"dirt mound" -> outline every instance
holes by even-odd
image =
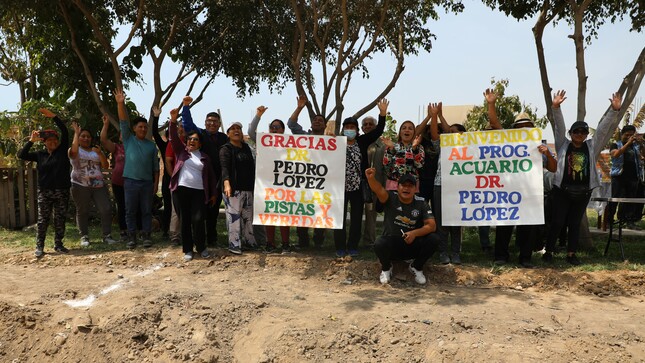
[[[165,362],[184,361],[207,362],[383,362],[480,361],[637,361],[645,359],[645,346],[641,332],[645,275],[637,271],[576,272],[551,269],[488,269],[472,266],[426,266],[427,286],[417,286],[403,262],[395,264],[392,284],[383,286],[378,283],[379,265],[374,261],[339,259],[307,254],[269,255],[259,253],[231,256],[223,250],[213,251],[213,258],[184,263],[180,251],[169,247],[149,250],[123,251],[98,254],[48,255],[36,262],[28,252],[0,251],[4,279],[0,280],[0,360],[14,362]]]

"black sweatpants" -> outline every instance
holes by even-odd
[[[422,270],[426,262],[438,248],[440,238],[437,233],[431,233],[425,236],[417,237],[411,244],[407,244],[401,236],[380,236],[376,241],[374,245],[374,250],[381,264],[383,272],[391,269],[391,260],[401,260],[414,259],[412,266],[418,270]]]

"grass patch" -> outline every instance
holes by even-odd
[[[548,265],[544,264],[537,253],[533,253],[533,263],[538,267],[542,266],[564,270],[585,271],[589,272],[596,271],[630,270],[637,271],[645,271],[645,236],[623,236],[623,243],[628,263],[621,260],[618,243],[614,241],[610,245],[608,256],[603,256],[607,238],[606,234],[595,234],[597,214],[592,210],[588,210],[590,229],[592,233],[593,249],[580,251],[578,255],[584,265],[573,267],[564,261],[565,253],[556,253],[554,263]],[[500,274],[511,269],[517,268],[516,262],[518,250],[515,246],[514,236],[510,245],[511,263],[504,266],[493,266],[492,257],[483,253],[480,245],[477,227],[464,227],[463,232],[461,257],[464,264],[489,269],[492,273]],[[3,247],[13,249],[17,252],[29,251],[35,249],[35,227],[24,230],[12,230],[2,229],[0,235],[0,243]],[[92,218],[90,230],[91,246],[81,249],[89,253],[104,253],[126,249],[125,245],[121,243],[110,245],[103,243],[98,220]],[[311,255],[332,257],[335,253],[333,237],[333,231],[327,231],[322,249],[316,249],[312,247],[302,253]],[[69,219],[66,225],[65,246],[71,249],[80,249],[80,236],[73,220]],[[218,247],[225,247],[228,237],[224,218],[218,218]],[[370,246],[364,246],[360,241],[359,246],[359,260],[376,261],[376,256]],[[162,236],[161,232],[154,232],[151,237],[156,247],[167,247],[171,245],[170,240]],[[50,225],[45,246],[46,250],[53,249],[53,230]],[[295,228],[291,228],[290,241],[293,246],[298,244]],[[491,246],[494,244],[495,232],[493,227],[490,233]],[[431,264],[438,264],[438,257],[436,253],[430,260]],[[113,237],[118,238],[118,227],[113,225]],[[280,244],[280,231],[276,231],[276,244]],[[377,228],[377,235],[381,233],[383,227],[379,224]],[[645,230],[645,223],[641,220],[638,224]]]

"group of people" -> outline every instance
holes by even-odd
[[[248,127],[248,140],[240,122],[234,122],[222,133],[220,115],[215,112],[207,113],[203,129],[195,126],[190,108],[192,97],[184,96],[182,109],[171,109],[166,137],[161,136],[159,125],[160,109],[152,108],[152,142],[148,137],[148,121],[140,116],[130,121],[123,91],[115,90],[120,128],[120,143],[108,138],[110,119],[105,115],[99,141],[112,158],[112,191],[116,201],[121,239],[130,248],[152,246],[151,231],[153,196],[157,194],[160,178],[159,154],[163,157],[164,171],[161,182],[164,207],[161,225],[170,240],[181,245],[185,260],[190,261],[197,255],[208,259],[208,248],[216,245],[219,208],[224,202],[228,235],[227,248],[233,254],[262,247],[269,251],[290,251],[290,227],[280,227],[280,247],[276,243],[276,227],[253,225],[253,192],[255,181],[255,152],[249,140],[255,143],[258,124],[267,107],[260,106]],[[438,250],[440,263],[461,264],[461,227],[442,226],[442,211],[451,206],[441,206],[440,134],[466,132],[464,125],[447,123],[440,103],[429,103],[427,117],[417,126],[411,121],[402,122],[396,141],[383,138],[389,101],[378,101],[378,118],[367,116],[361,122],[352,116],[341,122],[340,135],[347,137],[344,204],[345,219],[341,228],[332,232],[337,257],[358,256],[359,241],[372,246],[381,264],[380,282],[387,283],[391,280],[392,260],[412,260],[409,269],[417,283],[424,284],[423,265]],[[63,241],[67,208],[70,193],[76,206],[76,221],[82,246],[89,246],[88,219],[91,202],[95,203],[101,219],[103,242],[110,244],[118,242],[112,236],[112,204],[102,170],[108,169],[108,158],[93,142],[91,133],[72,122],[74,133],[70,146],[67,125],[49,110],[41,109],[43,115],[53,119],[59,130],[34,131],[18,157],[36,162],[38,171],[38,227],[35,256],[43,256],[46,230],[54,211],[55,251],[66,253]],[[544,168],[553,174],[550,226],[543,260],[552,262],[557,238],[564,227],[568,229],[567,261],[574,265],[581,264],[577,257],[579,225],[592,191],[600,183],[594,167],[596,159],[618,125],[617,112],[621,106],[621,97],[615,93],[610,100],[611,107],[599,124],[592,138],[588,138],[589,126],[583,121],[576,121],[567,132],[560,107],[566,98],[564,91],[557,91],[552,100],[557,160],[544,144],[539,146]],[[496,227],[494,261],[501,264],[509,262],[509,244],[515,227],[520,266],[530,267],[537,227],[530,225]],[[617,177],[643,176],[642,157],[635,143],[634,128],[623,129],[624,138],[611,147]],[[301,95],[286,125],[293,134],[325,135],[327,121],[323,115],[314,115],[308,132],[297,121],[308,100]],[[297,247],[308,248],[311,234],[315,246],[322,246],[326,229],[297,227]],[[495,108],[497,96],[492,90],[485,90],[490,129],[502,129]],[[533,121],[524,112],[516,117],[513,128],[534,127]],[[269,132],[283,134],[286,130],[283,120],[275,119],[269,123]],[[480,232],[483,251],[491,251],[487,226],[482,226]],[[384,212],[383,234],[376,237],[376,215]],[[30,152],[35,141],[44,142],[45,150]]]

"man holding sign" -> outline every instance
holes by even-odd
[[[375,179],[375,168],[368,168],[365,173],[370,187],[384,207],[383,235],[377,239],[374,245],[374,249],[381,265],[382,271],[380,275],[380,283],[385,284],[390,283],[392,272],[391,260],[415,259],[408,267],[418,284],[426,284],[426,279],[423,273],[423,266],[438,247],[439,237],[435,232],[436,227],[433,215],[430,207],[423,198],[415,196],[416,184],[416,177],[411,174],[405,174],[398,179],[397,191],[388,191]]]

